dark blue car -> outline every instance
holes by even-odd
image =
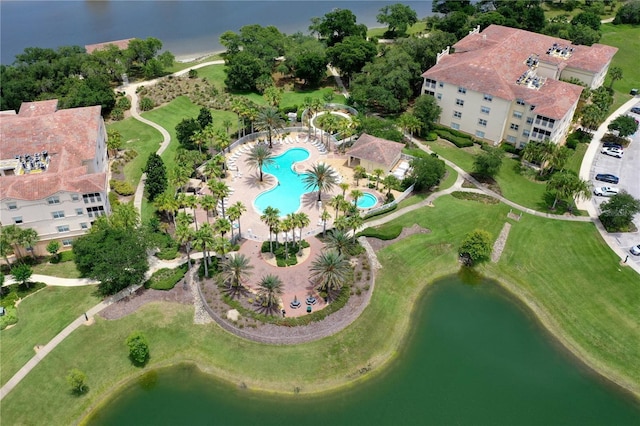
[[[597,174],[594,179],[601,181],[615,184],[619,183],[619,179],[617,176],[610,174]]]

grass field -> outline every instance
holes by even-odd
[[[638,58],[640,50],[640,26],[623,25],[603,24],[601,30],[603,34],[600,43],[617,47],[619,49],[612,61],[611,66],[617,66],[623,69],[623,78],[615,82],[613,86],[615,92],[614,99],[614,103],[609,112],[613,112],[632,97],[628,94],[632,88],[640,89],[640,70]],[[609,86],[608,78],[604,85]]]
[[[99,298],[94,296],[95,286],[86,286],[84,287],[47,287],[23,300],[18,306],[18,323],[13,327],[1,332],[2,343],[0,347],[0,383],[4,385],[35,353],[33,348],[37,345],[43,345],[47,343],[77,317],[99,302]]]
[[[76,265],[74,261],[68,261],[66,262],[61,262],[56,264],[45,262],[32,266],[33,272],[35,274],[46,275],[64,278],[80,278],[81,276],[80,272],[77,270]]]
[[[424,32],[426,31],[426,23],[422,21],[419,21],[407,29],[407,35],[411,35]],[[375,37],[382,38],[384,34],[387,30],[387,27],[372,27],[367,29],[367,37],[370,38]]]
[[[243,382],[250,388],[292,393],[295,385],[304,393],[329,389],[350,383],[362,376],[359,370],[369,366],[376,373],[397,354],[411,328],[412,306],[432,280],[459,270],[456,249],[466,233],[476,228],[487,229],[495,238],[504,224],[509,207],[502,205],[487,205],[446,196],[436,200],[434,208],[424,208],[389,223],[410,226],[416,223],[433,231],[427,234],[417,234],[378,252],[382,266],[370,305],[352,325],[336,335],[314,342],[292,346],[263,345],[239,339],[223,331],[216,325],[193,325],[193,307],[159,302],[146,306],[134,314],[117,321],[98,320],[93,326],[81,328],[72,334],[6,397],[3,406],[3,421],[9,424],[33,424],[44,418],[51,419],[52,424],[72,424],[120,383],[141,371],[129,363],[124,340],[132,330],[141,330],[148,336],[151,353],[150,368],[187,359],[198,363],[204,371],[217,375],[235,384]],[[640,353],[637,349],[640,294],[636,273],[619,265],[619,261],[602,240],[593,224],[552,221],[528,215],[514,223],[501,262],[478,267],[480,272],[499,279],[533,306],[545,324],[593,366],[628,384],[636,394],[640,393]],[[64,372],[75,367],[83,370],[88,376],[89,393],[78,399],[65,391]],[[398,271],[402,271],[403,285],[398,287]],[[45,399],[49,404],[32,404]],[[380,333],[380,324],[384,324],[385,333]],[[560,234],[564,238],[548,238]]]

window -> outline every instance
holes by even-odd
[[[524,135],[522,136],[529,137],[530,133],[530,131],[526,129],[524,129],[522,134]]]
[[[508,136],[507,138],[507,142],[511,143],[515,143],[516,141],[516,137],[512,136]]]
[[[47,201],[49,205],[58,204],[60,203],[60,200],[58,196],[54,196],[47,198]]]
[[[72,194],[71,197],[72,201],[79,201],[79,195],[77,194]]]
[[[85,204],[97,202],[102,202],[100,193],[92,193],[90,194],[85,194],[83,195],[83,199]]]
[[[462,113],[459,111],[454,111],[453,115],[455,119],[456,118],[461,118]]]
[[[516,98],[516,103],[519,105],[525,105],[525,101],[522,99],[518,98],[517,100]]]
[[[479,130],[478,129],[475,133],[476,136],[480,138],[484,138],[485,136],[485,132]]]
[[[64,218],[65,216],[64,211],[56,211],[52,212],[53,219]]]
[[[64,247],[68,247],[72,245],[72,241],[74,240],[68,239],[64,239],[63,241],[62,239],[62,244]]]
[[[522,113],[518,111],[514,111],[513,113],[513,117],[519,119],[521,119],[523,115]]]
[[[528,117],[526,120],[527,124],[531,124],[533,123],[533,119],[532,117]]]
[[[486,94],[485,93],[483,98],[485,101],[492,102],[492,95]]]
[[[87,208],[87,212],[90,218],[91,217],[99,217],[105,215],[104,208],[103,206],[99,206],[95,207],[91,207]]]
[[[425,90],[424,94],[426,95],[435,96],[435,92],[427,90]]]
[[[464,100],[460,99],[456,99],[456,105],[460,106],[464,106]]]
[[[88,224],[86,223],[80,223],[81,229],[85,230],[88,229]]]
[[[70,231],[69,225],[60,225],[62,226],[57,226],[57,230],[59,233],[68,232]]]
[[[537,125],[541,125],[545,127],[553,128],[555,124],[555,120],[545,117],[538,115],[536,118],[535,122]]]
[[[425,80],[425,85],[426,87],[435,88],[436,82],[437,81],[427,78]]]
[[[442,98],[442,93],[437,93],[437,96],[436,96],[438,100],[441,100]]]
[[[454,123],[452,122],[450,126],[452,128],[456,130],[459,130],[460,126],[458,123]]]
[[[478,125],[485,127],[487,126],[487,120],[481,119],[478,120]]]
[[[17,203],[13,202],[9,202],[8,204],[7,202],[7,206],[9,210],[13,210],[17,209]]]
[[[81,208],[77,208],[75,209],[76,215],[83,215],[83,209]]]
[[[513,130],[518,131],[519,129],[519,125],[515,124],[516,123],[511,123],[510,125],[510,129]]]
[[[18,216],[20,217],[14,217],[12,218],[15,224],[21,224],[23,223],[23,219],[22,216]]]
[[[481,109],[481,113],[485,114],[489,114],[490,112],[490,108],[488,107],[482,106]]]
[[[438,84],[440,88],[443,88],[444,87],[444,83],[443,82],[439,82]]]
[[[458,93],[465,94],[466,94],[466,88],[462,87],[459,87],[458,89]]]

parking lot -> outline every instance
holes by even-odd
[[[601,143],[592,164],[590,176],[593,187],[609,186],[616,187],[627,192],[637,199],[640,199],[640,130],[631,136],[632,142],[624,150],[623,158],[619,159],[611,156],[600,153],[602,147]],[[623,250],[628,254],[630,247],[640,243],[640,232],[633,233],[621,233],[612,235],[618,242]],[[595,175],[600,173],[606,173],[618,176],[620,179],[618,184],[612,184],[595,180]],[[600,213],[600,205],[609,198],[593,195],[592,201]],[[634,217],[634,224],[640,230],[640,213]],[[630,255],[629,260],[640,264],[640,256],[634,256]],[[640,115],[627,111],[627,114],[640,121]],[[640,101],[636,106],[640,107]]]

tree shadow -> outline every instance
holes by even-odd
[[[90,388],[89,386],[85,384],[79,389],[72,389],[68,392],[73,396],[76,397],[80,397],[87,394],[89,392]]]
[[[245,287],[241,285],[239,286],[235,286],[225,287],[223,291],[223,293],[230,297],[231,299],[235,299],[238,300],[244,297],[248,297],[252,293]]]
[[[255,308],[256,312],[257,312],[264,315],[270,315],[274,316],[276,315],[280,315],[280,309],[275,305],[266,306],[257,301],[256,300]]]

